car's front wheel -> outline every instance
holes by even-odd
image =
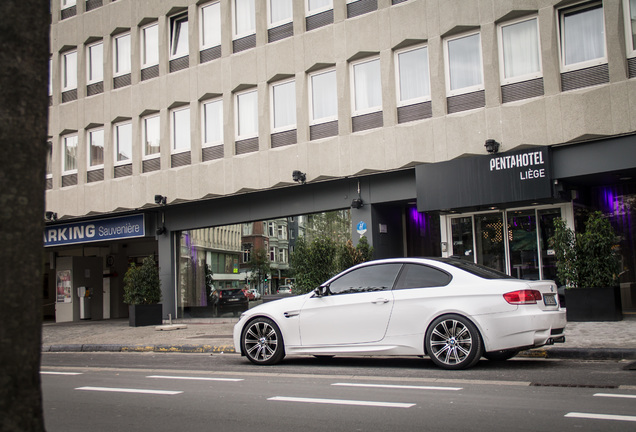
[[[483,349],[481,337],[475,325],[469,320],[463,316],[452,314],[440,316],[433,321],[426,332],[425,341],[426,352],[434,363],[438,366],[445,369],[464,369],[472,366],[478,362],[482,354]]]
[[[242,347],[242,351],[251,362],[258,365],[271,365],[277,363],[283,359],[285,355],[283,339],[281,332],[277,325],[271,319],[264,317],[258,317],[246,324],[243,330],[241,339]]]

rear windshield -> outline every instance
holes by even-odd
[[[229,289],[227,290],[221,290],[222,295],[234,295],[238,294],[241,290],[237,289]]]
[[[464,260],[451,258],[449,259],[439,260],[445,263],[453,266],[460,269],[468,272],[476,276],[486,279],[516,279],[504,273],[482,265],[477,264]]]

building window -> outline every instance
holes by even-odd
[[[52,143],[50,140],[48,143],[47,141],[46,162],[46,178],[51,178],[52,176],[52,155],[53,151],[52,147]]]
[[[629,57],[636,57],[636,0],[625,0],[624,16],[625,15],[627,38],[627,49]]]
[[[605,35],[603,9],[601,1],[590,4],[559,10],[561,61],[562,71],[574,70],[602,64],[607,62],[605,46]]]
[[[161,133],[160,128],[160,117],[158,114],[143,118],[143,154],[144,158],[154,156],[160,153],[160,137]]]
[[[475,33],[446,40],[445,44],[447,83],[447,92],[448,96],[476,91],[483,90],[483,79],[480,34]]]
[[[114,38],[114,76],[120,76],[128,74],[131,72],[131,41],[130,34],[123,34]]]
[[[76,50],[71,52],[68,52],[63,55],[63,63],[62,86],[62,91],[67,91],[77,89],[77,54]]]
[[[221,144],[223,141],[223,103],[221,98],[216,100],[210,101],[203,104],[203,147]]]
[[[189,52],[188,31],[188,18],[187,13],[172,17],[171,16],[170,23],[170,59],[175,59],[187,56]]]
[[[156,23],[142,28],[142,34],[141,41],[142,45],[141,50],[141,68],[144,69],[158,64],[159,60],[158,37],[158,24]]]
[[[408,105],[424,101],[430,100],[430,87],[429,70],[428,53],[426,45],[414,48],[410,48],[396,52],[396,62],[398,85],[398,106]]]
[[[234,23],[234,39],[240,38],[254,34],[256,30],[255,23],[255,0],[233,0]]]
[[[48,72],[49,76],[48,85],[48,95],[50,100],[53,94],[53,78],[52,67],[53,61],[51,57],[49,60],[49,65]]]
[[[244,249],[243,252],[243,263],[249,263],[251,260],[251,249]]]
[[[375,59],[367,60],[352,64],[353,97],[354,116],[382,110],[382,85],[380,71],[380,60],[376,57]]]
[[[287,231],[285,225],[278,225],[278,238],[282,240],[286,240],[287,238]]]
[[[61,0],[61,9],[66,9],[76,5],[76,0]]]
[[[283,248],[279,248],[278,261],[279,263],[283,263],[284,264],[288,262],[288,253],[287,249]]]
[[[103,67],[104,63],[103,58],[103,42],[99,42],[94,44],[87,47],[87,83],[90,84],[98,83],[103,81]]]
[[[104,163],[104,128],[100,128],[88,131],[88,143],[89,147],[88,156],[88,163],[89,169],[93,169],[103,167]]]
[[[316,14],[333,9],[333,4],[332,0],[307,0],[306,5],[306,16],[308,16]]]
[[[533,18],[500,25],[498,34],[499,40],[500,65],[501,71],[501,80],[502,84],[509,84],[513,82],[518,82],[541,77],[541,54],[538,33],[538,19],[535,17]]]
[[[190,107],[184,107],[186,108],[176,109],[171,112],[171,137],[172,153],[177,153],[190,150]]]
[[[220,7],[220,2],[216,2],[201,6],[200,44],[201,46],[201,50],[221,45],[221,30]]]
[[[63,146],[62,171],[64,175],[68,174],[77,173],[77,159],[78,141],[78,137],[75,133],[75,135],[71,135],[63,137]]]
[[[276,248],[274,247],[270,247],[269,249],[270,261],[275,262],[276,252]]]
[[[268,0],[268,27],[270,28],[279,26],[287,23],[293,21],[293,13],[292,0]]]
[[[130,163],[132,156],[132,123],[129,122],[116,124],[114,128],[114,147],[115,151],[114,155],[115,161],[115,165]]]
[[[316,124],[336,120],[338,115],[338,99],[336,77],[336,72],[333,68],[332,70],[322,71],[316,73],[310,76],[310,96],[311,118],[311,123]]]
[[[275,237],[276,233],[275,228],[276,230],[276,226],[275,222],[271,221],[267,223],[268,231],[268,237]]]
[[[237,140],[242,140],[258,136],[258,104],[257,91],[254,90],[236,94],[236,128]]]
[[[296,104],[295,81],[291,80],[285,82],[272,84],[271,89],[271,98],[272,124],[272,131],[277,132],[294,129],[296,128]]]

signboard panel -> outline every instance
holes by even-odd
[[[145,235],[144,214],[137,214],[139,215],[126,216],[104,219],[87,221],[65,224],[59,224],[46,227],[44,233],[44,243],[45,247],[102,241],[142,237],[146,236]]]
[[[446,210],[550,198],[552,194],[551,181],[551,166],[548,147],[533,149],[507,153],[463,158],[433,164],[423,164],[416,167],[417,206],[419,212]]]

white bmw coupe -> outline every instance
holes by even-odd
[[[234,328],[233,338],[237,351],[255,364],[266,365],[278,363],[287,355],[337,356],[341,355],[428,356],[437,365],[445,369],[463,369],[475,365],[482,356],[490,360],[506,360],[516,355],[519,351],[565,341],[566,312],[560,308],[555,282],[546,280],[538,281],[519,280],[485,267],[455,258],[399,258],[370,261],[353,267],[335,276],[310,293],[269,302],[244,312]]]

